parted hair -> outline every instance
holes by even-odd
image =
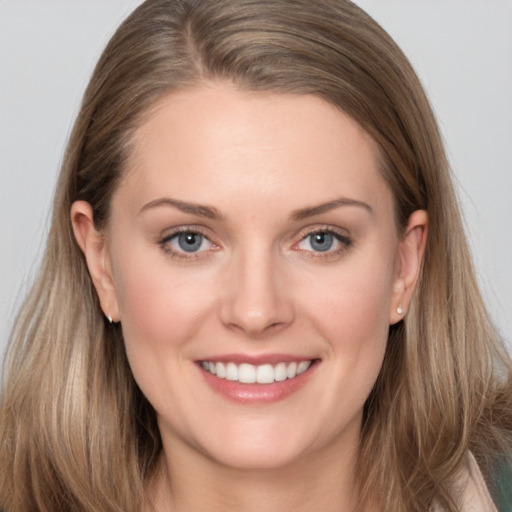
[[[360,8],[346,0],[147,0],[124,21],[108,43],[94,71],[69,140],[55,192],[51,227],[40,272],[16,320],[6,357],[0,407],[0,507],[5,511],[139,512],[148,492],[148,483],[162,450],[154,411],[135,383],[125,354],[121,324],[110,325],[105,320],[82,253],[73,236],[69,210],[75,200],[86,200],[92,207],[96,229],[101,230],[108,224],[110,203],[129,157],[134,132],[164,95],[206,81],[227,81],[244,90],[318,96],[346,112],[368,132],[379,147],[379,169],[394,194],[396,228],[402,232],[412,211],[425,208],[429,216],[429,234],[418,285],[404,321],[391,327],[382,370],[365,406],[357,469],[362,511],[371,500],[386,512],[426,511],[435,506],[450,512],[457,511],[454,480],[471,450],[491,484],[493,467],[512,449],[512,363],[487,314],[478,289],[444,149],[432,110],[414,70],[390,36]]]

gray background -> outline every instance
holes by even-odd
[[[439,120],[455,175],[481,285],[493,318],[512,348],[512,86],[512,0],[356,0],[389,31],[411,60],[427,90]],[[4,349],[15,312],[36,270],[43,247],[49,219],[49,206],[62,153],[85,86],[100,52],[117,25],[141,0],[0,0],[0,354]]]

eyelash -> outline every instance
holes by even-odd
[[[184,261],[189,261],[198,259],[200,257],[205,257],[203,253],[208,251],[192,252],[188,253],[185,251],[178,251],[170,247],[170,242],[181,234],[199,235],[209,244],[214,247],[219,247],[214,243],[212,242],[208,236],[203,233],[200,229],[188,226],[184,226],[176,229],[172,232],[164,236],[158,243],[165,254],[166,254],[173,258]]]
[[[300,250],[310,258],[335,258],[353,246],[353,241],[347,236],[330,227],[321,227],[309,230],[305,230],[301,233],[299,241],[294,244],[292,248],[296,248],[310,237],[318,234],[325,235],[331,235],[341,246],[335,250],[329,249],[324,251],[304,250]],[[195,252],[178,251],[170,247],[170,242],[181,234],[199,235],[205,241],[212,246],[214,251],[218,249],[218,245],[211,241],[209,237],[196,227],[183,226],[176,229],[159,240],[158,243],[164,253],[173,258],[184,261],[191,261],[207,256],[202,253],[209,253],[211,250]]]
[[[335,229],[326,226],[303,231],[303,232],[300,236],[300,240],[292,247],[296,247],[300,244],[308,239],[308,238],[318,234],[327,235],[332,235],[335,241],[339,242],[340,247],[334,250],[329,248],[325,251],[303,251],[309,258],[318,258],[329,259],[338,257],[353,246],[353,240],[348,236],[341,233]]]

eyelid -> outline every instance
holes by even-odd
[[[221,248],[221,245],[213,240],[211,235],[206,233],[205,227],[194,225],[182,225],[169,230],[159,237],[157,243],[166,254],[179,260],[189,261],[207,257]],[[303,228],[295,238],[299,238],[292,244],[292,249],[300,252],[312,258],[334,258],[347,250],[353,245],[353,241],[348,233],[343,229],[329,225],[317,225]],[[210,245],[208,249],[196,252],[189,252],[177,250],[170,247],[169,242],[171,240],[181,233],[188,233],[200,235],[206,239]],[[318,251],[301,249],[297,246],[308,237],[317,233],[325,233],[332,234],[336,241],[342,246],[335,249],[329,249],[325,251]]]
[[[157,243],[166,254],[174,258],[185,261],[195,260],[199,258],[207,257],[210,253],[217,250],[220,246],[216,242],[212,241],[212,237],[207,234],[205,229],[200,226],[190,225],[183,225],[185,226],[180,226],[167,231],[162,235],[159,238]],[[180,251],[170,247],[169,242],[177,236],[184,233],[187,233],[200,235],[206,239],[211,246],[206,250],[188,253],[185,251]]]
[[[349,234],[343,229],[328,225],[321,225],[319,226],[310,226],[302,229],[298,235],[298,240],[293,244],[292,249],[300,251],[312,258],[324,258],[335,257],[346,251],[353,245],[353,241]],[[323,251],[325,252],[300,249],[299,250],[298,245],[312,235],[316,234],[321,233],[332,234],[334,237],[341,245],[338,249]]]

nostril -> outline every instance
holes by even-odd
[[[241,331],[253,337],[258,337],[272,333],[278,332],[286,327],[287,324],[283,322],[256,323],[242,322],[231,322],[226,326],[232,329]]]
[[[287,289],[281,281],[276,263],[268,257],[268,253],[262,254],[260,250],[258,255],[254,255],[256,251],[248,251],[238,257],[230,269],[229,278],[225,284],[221,308],[221,321],[227,327],[245,332],[248,336],[257,337],[283,329],[292,322],[294,317],[293,308]]]

